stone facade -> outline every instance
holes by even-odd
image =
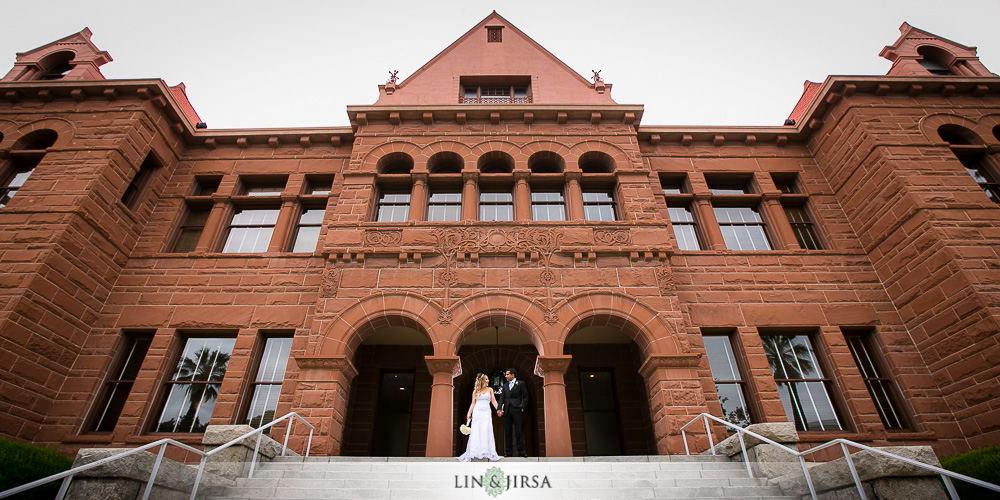
[[[689,127],[640,125],[643,107],[616,104],[602,79],[585,80],[494,12],[408,79],[386,82],[375,105],[348,107],[351,127],[265,130],[206,130],[180,87],[157,80],[105,81],[97,68],[111,57],[92,45],[88,30],[23,54],[0,84],[0,188],[13,195],[0,210],[0,431],[4,436],[65,449],[134,445],[159,439],[171,389],[208,393],[203,424],[245,424],[254,405],[268,338],[292,338],[274,414],[298,412],[316,426],[312,454],[368,455],[382,445],[411,456],[457,456],[465,444],[456,428],[464,419],[474,374],[513,366],[530,385],[532,402],[525,417],[530,454],[552,455],[683,453],[680,427],[700,413],[724,414],[704,339],[722,335],[731,343],[749,416],[755,422],[789,422],[782,382],[772,372],[771,338],[808,339],[818,375],[808,388],[827,391],[839,430],[799,429],[802,446],[841,437],[872,445],[927,445],[944,454],[1000,443],[1000,254],[1000,210],[989,197],[1000,161],[1000,80],[980,64],[972,49],[903,24],[901,38],[882,53],[895,63],[888,76],[836,77],[808,85],[788,124],[780,127]],[[179,360],[190,339],[231,338],[228,362],[214,384],[177,386]],[[483,221],[484,193],[499,193],[511,220]],[[540,220],[541,204],[531,193],[559,196],[566,220]],[[233,233],[247,227],[266,238],[254,251],[232,251]],[[322,212],[314,249],[296,249],[311,210]],[[759,231],[770,249],[734,247],[733,233]],[[880,373],[867,377],[851,352],[863,341]],[[392,399],[386,376],[412,379],[408,400]],[[886,388],[897,423],[881,416],[872,388]],[[273,219],[241,226],[236,216],[256,211]],[[127,365],[138,339],[149,344],[141,361]],[[760,220],[724,220],[725,207]],[[201,443],[201,433],[169,433],[184,442]],[[984,182],[969,175],[969,162],[980,162]],[[671,219],[671,208],[686,208],[692,220]],[[677,234],[693,234],[700,250],[681,243]],[[306,436],[295,428],[293,449],[301,449]],[[409,196],[394,206],[385,195]],[[110,407],[121,414],[103,424]]]

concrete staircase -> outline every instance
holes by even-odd
[[[779,488],[761,479],[749,478],[744,465],[720,457],[700,456],[629,456],[550,459],[504,459],[498,462],[457,463],[454,459],[353,457],[278,458],[271,462],[260,465],[251,479],[237,479],[236,487],[227,487],[223,496],[198,496],[211,500],[234,499],[493,499],[612,498],[617,500],[637,498],[683,498],[690,499],[727,498],[793,500],[795,496],[782,496]],[[491,493],[483,484],[503,487]]]

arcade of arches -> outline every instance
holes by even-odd
[[[432,308],[416,308],[416,296],[378,297],[381,305],[397,300],[407,301],[409,306],[365,313],[360,326],[342,334],[341,353],[298,358],[309,386],[316,390],[334,390],[338,395],[334,409],[301,405],[301,413],[330,416],[329,453],[356,456],[456,456],[464,452],[465,438],[458,431],[470,403],[475,374],[486,373],[494,386],[499,385],[502,371],[512,367],[529,386],[530,402],[524,416],[526,445],[529,456],[643,455],[673,452],[678,426],[707,409],[697,368],[701,356],[679,353],[676,340],[641,329],[636,321],[649,325],[660,322],[659,317],[610,312],[596,305],[591,312],[574,313],[574,323],[550,323],[541,318],[492,307],[497,301],[516,302],[517,298],[497,293],[478,297],[469,304],[486,306],[476,312],[467,306],[467,322],[440,324]],[[624,297],[604,294],[586,299],[625,311],[644,310]],[[499,452],[503,450],[502,419],[494,418],[494,432]],[[363,301],[353,309],[364,310],[371,306]],[[663,331],[673,330],[665,323],[659,323]],[[432,311],[419,316],[407,311]],[[351,317],[352,311],[345,311],[340,318]],[[662,401],[684,402],[663,406]]]

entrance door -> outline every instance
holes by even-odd
[[[579,370],[580,379],[583,415],[587,455],[622,455],[622,450],[617,400],[613,375],[610,370]]]
[[[414,374],[410,372],[383,372],[381,379],[375,414],[371,452],[371,456],[407,456],[409,447],[411,414],[413,397],[413,384]]]

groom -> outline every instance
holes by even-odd
[[[505,451],[504,456],[514,456],[515,445],[518,457],[526,457],[522,413],[528,403],[528,394],[525,382],[516,378],[517,372],[515,368],[510,368],[505,373],[506,382],[500,395],[497,415],[503,418]]]

